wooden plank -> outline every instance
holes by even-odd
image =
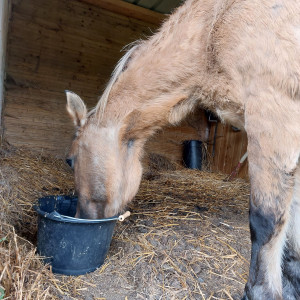
[[[58,142],[50,143],[50,144],[47,142],[43,143],[42,144],[40,140],[33,140],[29,145],[28,140],[23,139],[25,140],[17,140],[17,143],[13,144],[20,147],[24,147],[28,148],[32,150],[38,151],[45,154],[43,155],[45,155],[50,153],[58,158],[62,158],[63,159],[67,157],[69,149],[61,146]]]
[[[220,124],[219,122],[218,126],[216,142],[215,149],[215,154],[213,158],[212,170],[218,172],[222,172],[228,174],[230,174],[237,165],[239,161],[242,156],[247,150],[247,136],[245,132],[235,132],[232,130],[230,125]],[[240,170],[238,176],[242,178],[248,178],[248,166],[246,161]],[[211,156],[212,155],[213,149],[212,142],[214,133],[215,125],[211,126],[210,139],[210,145],[208,149]]]
[[[248,159],[247,159],[242,166],[239,172],[239,177],[244,178],[249,178],[248,169]],[[241,150],[241,157],[247,150],[247,143],[248,145],[247,134],[244,132],[242,132],[241,135],[242,135]]]
[[[230,168],[232,160],[233,154],[232,152],[233,144],[232,142],[234,138],[234,134],[235,134],[229,125],[226,125],[226,132],[224,142],[224,146],[223,150],[224,154],[223,163],[223,167],[222,171],[227,174],[231,172],[231,170]]]
[[[236,166],[237,165],[240,158],[240,152],[241,136],[241,132],[235,132],[235,134],[234,134],[231,142],[232,144],[232,158],[229,165],[228,164],[229,172],[229,173],[232,172],[232,171]]]
[[[215,157],[214,152],[215,146],[214,144],[216,131],[217,129],[215,128],[219,125],[216,123],[211,122],[209,123],[208,124],[209,132],[209,136],[207,142],[207,149],[210,160],[212,172],[215,168]]]
[[[6,51],[7,40],[8,24],[9,14],[10,8],[9,1],[7,0],[1,0],[0,3],[0,136],[2,136],[2,112],[4,100],[4,87],[5,73]]]
[[[161,14],[129,3],[119,0],[79,0],[111,11],[115,13],[124,15],[133,18],[145,21],[146,22],[157,25],[160,25],[165,17],[165,16]]]
[[[57,2],[51,1],[41,1],[35,4],[33,9],[29,2],[22,2],[18,5],[14,7],[14,16],[20,21],[26,22],[27,27],[23,28],[18,28],[22,30],[27,30],[33,27],[39,27],[38,31],[32,31],[32,34],[41,35],[44,39],[48,39],[48,34],[56,35],[64,43],[64,35],[76,33],[75,39],[79,35],[80,39],[85,38],[94,42],[99,40],[107,43],[114,42],[122,44],[132,36],[132,41],[139,37],[142,29],[146,35],[151,33],[150,29],[157,28],[146,22],[139,21],[134,19],[129,20],[119,15],[110,13],[101,9],[91,10],[85,5],[74,1],[72,4],[72,10],[68,9],[68,2],[64,1]],[[39,42],[43,42],[40,35]],[[24,41],[27,36],[23,36]],[[60,11],[59,15],[56,11]]]
[[[232,151],[234,155],[232,161],[230,168],[231,172],[235,169],[239,162],[239,161],[246,151],[244,145],[244,140],[245,132],[241,131],[240,132],[236,132],[235,137],[235,139],[231,142],[234,144],[233,151]]]
[[[126,44],[134,40],[143,34],[150,33],[149,24],[126,18],[99,8],[91,10],[86,4],[74,1],[70,10],[68,1],[15,1],[10,36],[10,56],[14,58],[9,60],[10,77],[22,85],[29,87],[60,90],[77,88],[78,93],[82,93],[88,89],[99,95],[109,77],[116,62],[121,56],[120,49]]]
[[[18,87],[7,91],[6,96],[6,108],[4,112],[5,138],[12,144],[19,146],[26,145],[37,150],[42,149],[47,152],[48,151],[52,153],[56,152],[55,155],[61,157],[65,157],[74,134],[74,128],[72,122],[68,116],[65,107],[66,103],[65,94],[52,91],[32,89],[27,89]]]
[[[235,132],[234,136],[230,138],[229,135],[227,138],[232,145],[234,145],[231,150],[231,158],[227,161],[231,161],[231,165],[230,165],[228,170],[226,173],[230,174],[235,168],[238,164],[240,159],[244,155],[247,150],[247,136],[245,132],[241,131],[242,132]],[[248,175],[248,169],[247,162],[246,162],[241,166],[243,167],[239,170],[238,177],[246,178]]]
[[[20,120],[5,118],[5,122],[6,132],[7,141],[12,144],[17,146],[21,146],[25,145],[31,148],[36,149],[45,149],[43,150],[51,149],[55,150],[56,156],[61,157],[65,157],[69,149],[74,134],[74,130],[70,123],[69,126],[60,126],[56,123],[43,124],[39,122],[33,122],[29,124],[17,122]]]
[[[225,125],[221,123],[218,123],[217,132],[216,132],[214,157],[213,161],[214,165],[213,171],[222,171],[223,167],[223,163],[222,156],[220,159],[224,145],[224,135]]]

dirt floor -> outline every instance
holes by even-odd
[[[73,189],[72,173],[63,161],[35,154],[26,150],[9,148],[1,150],[0,203],[2,209],[0,215],[0,300],[1,290],[5,291],[5,299],[84,299],[88,300],[105,299],[109,300],[158,299],[240,299],[247,278],[249,262],[250,246],[248,223],[248,211],[249,183],[239,179],[229,182],[224,181],[226,175],[184,169],[172,168],[162,171],[150,171],[145,174],[138,194],[128,208],[133,214],[122,223],[117,223],[108,256],[102,267],[90,274],[76,277],[54,275],[41,263],[41,259],[35,254],[36,224],[36,215],[32,210],[32,204],[37,198],[46,194],[61,194],[72,193]]]

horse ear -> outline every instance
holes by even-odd
[[[81,98],[76,94],[70,91],[64,91],[66,92],[67,102],[67,107],[66,105],[67,110],[73,121],[75,126],[79,127],[84,125],[86,121],[87,114],[87,110],[86,106]]]

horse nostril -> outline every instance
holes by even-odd
[[[72,160],[73,159],[66,159],[66,163],[72,168],[73,167]]]

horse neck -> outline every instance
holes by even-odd
[[[195,65],[195,60],[199,60],[199,44],[197,44],[193,36],[183,33],[184,28],[177,28],[177,30],[170,33],[167,37],[166,30],[162,30],[151,39],[141,44],[130,61],[125,71],[122,72],[113,87],[111,91],[106,109],[107,114],[107,118],[120,120],[126,118],[128,114],[134,111],[138,111],[146,116],[152,114],[155,118],[163,123],[167,123],[168,116],[176,105],[194,97],[196,88],[197,90],[201,81],[205,76],[201,76],[201,63]],[[153,118],[148,121],[153,123]]]
[[[197,1],[191,0],[182,7],[165,22],[160,31],[148,40],[141,43],[134,52],[128,64],[113,86],[106,110],[108,119],[118,122],[133,122],[133,117],[129,115],[134,115],[135,126],[140,121],[140,127],[148,128],[152,127],[156,129],[169,123],[174,124],[179,122],[198,105],[213,110],[215,105],[212,100],[219,91],[222,97],[226,97],[227,89],[222,78],[216,78],[216,73],[208,68],[209,59],[207,46],[212,23],[207,21],[207,12],[203,7],[199,8]],[[210,5],[214,1],[206,1]]]
[[[141,131],[148,136],[158,129],[170,123],[175,123],[184,117],[185,113],[181,113],[179,119],[173,122],[170,118],[175,107],[180,107],[182,109],[186,105],[178,105],[187,102],[193,91],[179,79],[175,80],[175,74],[170,70],[162,70],[153,66],[153,68],[144,67],[144,72],[149,76],[143,76],[139,67],[127,69],[116,85],[113,89],[105,111],[106,118],[106,122],[112,124],[118,124],[119,127],[125,127]],[[138,63],[144,65],[142,58]],[[169,79],[173,76],[174,80]]]

